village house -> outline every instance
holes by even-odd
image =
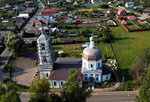
[[[3,37],[8,36],[6,35],[12,32],[7,30],[6,32],[6,30],[4,31],[0,31],[0,36]]]
[[[41,14],[42,16],[46,15],[50,15],[58,13],[58,11],[56,10],[43,10]]]
[[[37,19],[40,20],[48,20],[48,22],[52,24],[53,23],[54,23],[56,18],[52,16],[46,15],[42,16],[38,16]]]
[[[133,15],[131,16],[127,16],[128,19],[132,20],[137,18],[137,17]]]
[[[18,30],[17,29],[16,26],[7,26],[7,30],[14,31]]]
[[[124,19],[123,21],[122,19],[121,24],[126,25],[127,25],[127,23]]]
[[[15,24],[18,25],[23,25],[25,22],[25,20],[20,18],[18,18],[15,20]]]
[[[109,8],[107,11],[107,13],[114,12],[116,13],[118,10],[114,8]]]
[[[35,27],[39,27],[46,26],[48,27],[49,23],[48,24],[48,20],[36,20],[35,23]]]
[[[126,8],[134,7],[134,4],[136,3],[132,2],[127,2],[125,5]]]
[[[78,2],[76,0],[73,4],[73,6],[77,6],[78,4]]]
[[[137,5],[139,6],[135,6],[132,8],[137,9],[143,9],[144,8],[143,5]]]
[[[18,14],[20,15],[16,17],[23,18],[29,18],[29,14],[27,13],[23,13],[25,14]]]
[[[124,16],[128,13],[123,9],[121,7],[118,11],[118,15],[123,16]]]

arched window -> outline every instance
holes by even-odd
[[[99,79],[100,78],[96,78],[97,82]]]
[[[61,87],[63,84],[63,82],[61,82]]]
[[[100,63],[98,63],[98,67],[100,67]]]
[[[48,77],[48,73],[46,73],[46,77]]]
[[[45,44],[43,43],[41,44],[42,50],[45,50]]]
[[[93,68],[93,64],[91,64],[91,68]]]
[[[54,87],[56,84],[56,82],[54,82]]]
[[[108,75],[106,75],[106,80],[108,80]]]
[[[47,62],[46,56],[43,56],[43,61],[46,62]]]

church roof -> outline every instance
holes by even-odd
[[[70,63],[77,64],[82,63],[82,59],[80,58],[71,58],[67,57],[69,58],[64,57],[66,58],[62,57],[58,57],[55,62],[55,63],[59,64],[58,63],[60,64],[65,63],[70,64],[68,63],[72,64]]]
[[[102,68],[102,75],[107,75],[111,73],[112,71],[112,70],[109,66],[105,65],[103,65]]]
[[[46,34],[41,34],[38,39],[39,40],[49,40],[51,38]]]
[[[50,78],[49,76],[50,80],[66,80],[68,78],[69,74],[68,75],[69,70],[73,69],[74,67],[77,71],[78,70],[79,73],[78,78],[78,79],[82,80],[82,76],[81,71],[82,64],[54,64],[54,68],[50,74]]]
[[[88,47],[83,50],[83,54],[88,56],[91,57],[96,57],[101,56],[101,51],[98,47],[94,46],[93,48],[89,47]]]
[[[94,36],[90,37],[90,46],[88,47],[83,50],[83,56],[86,56],[88,58],[101,58],[102,54],[101,50],[97,47],[94,45],[94,37],[92,37]]]

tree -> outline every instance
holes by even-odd
[[[133,65],[131,69],[130,70],[130,74],[135,80],[139,81],[139,78],[143,78],[142,79],[146,76],[146,70],[150,64],[150,48],[146,48],[148,49],[144,49],[141,53],[139,57]]]
[[[113,36],[111,35],[111,31],[109,27],[108,26],[107,24],[105,28],[103,28],[102,33],[102,40],[105,42],[110,43],[111,40],[113,40]]]
[[[139,96],[136,101],[139,102],[150,102],[150,65],[146,70],[147,74],[145,78],[143,79],[145,80],[140,80],[141,84],[140,91],[139,92]]]
[[[29,88],[30,92],[32,92],[31,98],[30,98],[29,102],[48,102],[48,96],[50,89],[48,79],[43,78],[43,79],[38,78],[36,81],[31,83],[30,88],[30,90]]]
[[[7,91],[14,90],[15,90],[16,92],[17,88],[14,83],[10,82],[8,82],[7,84],[6,82]]]
[[[21,54],[20,53],[24,51],[25,47],[25,42],[17,35],[13,33],[8,34],[5,38],[5,42],[4,40],[5,45],[8,49],[8,50],[12,52],[14,56]]]
[[[6,93],[6,89],[2,86],[2,83],[0,83],[0,97]]]
[[[16,91],[12,90],[6,93],[6,94],[1,97],[1,101],[0,102],[21,102],[19,96]]]
[[[62,101],[59,95],[58,95],[54,93],[53,93],[49,95],[48,98],[48,102],[62,102]]]
[[[78,79],[78,75],[79,75],[78,71],[74,69],[72,69],[69,71],[69,75],[67,79],[65,84],[63,86],[63,90],[62,88],[61,94],[62,102],[86,102],[86,99],[90,97],[92,92],[91,90],[88,90],[88,86],[87,85],[81,86],[81,80]]]

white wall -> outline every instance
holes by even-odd
[[[64,80],[50,80],[49,83],[50,83],[50,87],[53,88],[62,88],[61,82],[63,82],[63,84],[67,81]],[[54,82],[56,82],[56,85],[54,85]]]
[[[102,78],[103,76],[102,80],[103,82],[111,79],[111,73],[107,75],[103,75]],[[107,80],[106,78],[107,76]]]
[[[98,67],[98,63],[100,63],[100,67],[102,67],[102,59],[98,61],[90,61],[84,60],[82,57],[82,67],[84,68],[85,67],[90,70],[93,69],[91,70],[96,70],[99,66]],[[91,68],[91,64],[93,64],[93,68]],[[85,65],[85,63],[86,63],[86,64]]]

